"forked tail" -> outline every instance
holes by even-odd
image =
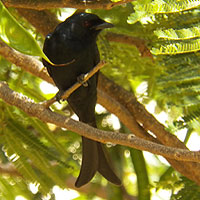
[[[100,143],[84,137],[82,137],[82,155],[83,155],[82,159],[82,163],[80,173],[77,180],[75,184],[76,187],[80,187],[88,183],[94,176],[97,171],[109,181],[117,185],[121,185],[121,181],[120,180],[116,175],[110,165],[107,158],[106,157],[102,144]]]

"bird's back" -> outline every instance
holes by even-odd
[[[75,33],[81,30],[75,27],[70,27],[74,24],[70,25],[62,23],[55,29],[55,31],[47,36],[44,45],[43,51],[52,62],[56,64],[65,64],[67,65],[54,66],[50,65],[47,61],[43,60],[44,65],[46,66],[49,73],[52,78],[59,89],[64,90],[68,89],[70,87],[76,82],[79,75],[84,74],[90,71],[99,61],[99,54],[95,40],[90,40],[87,38],[83,39],[78,37],[81,37],[80,33]]]

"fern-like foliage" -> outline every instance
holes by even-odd
[[[179,16],[175,19],[176,26],[168,28],[164,28],[163,24],[160,29],[158,27],[154,30],[154,34],[158,37],[159,41],[156,46],[152,48],[152,53],[155,55],[159,55],[163,54],[168,55],[186,53],[199,51],[200,47],[200,42],[199,38],[200,34],[199,23],[199,19],[196,24],[192,23],[188,24],[187,26],[183,26],[184,22]],[[136,4],[134,8],[136,13],[131,14],[129,18],[129,23],[136,23],[138,20],[142,23],[150,22],[151,23],[157,23],[160,15],[167,19],[174,15],[178,14],[183,16],[189,14],[198,15],[198,8],[200,4],[200,1],[196,0],[188,1],[155,0],[150,2],[142,3],[134,3]],[[178,20],[183,21],[177,25]],[[171,20],[169,18],[168,22]]]
[[[157,38],[161,38],[169,40],[185,40],[192,39],[200,37],[200,24],[196,24],[191,27],[179,29],[176,30],[171,28],[170,29],[160,30],[162,29],[157,30],[153,33],[159,37]]]
[[[135,8],[135,13],[132,13],[129,18],[128,22],[130,23],[134,23],[138,21],[140,21],[144,18],[151,17],[156,14],[161,14],[178,13],[196,8],[198,8],[200,4],[200,1],[198,0],[185,0],[181,1],[165,0],[167,1],[161,0],[156,0],[149,3],[149,1],[145,1],[140,3],[134,3],[135,5],[134,10]]]
[[[45,124],[29,117],[15,108],[6,105],[0,101],[0,106],[2,111],[0,116],[1,120],[0,138],[2,149],[5,156],[4,163],[10,162],[14,165],[16,169],[23,178],[18,180],[23,183],[25,181],[29,183],[33,183],[39,186],[38,189],[43,194],[47,194],[52,188],[55,184],[63,188],[66,187],[65,180],[66,174],[65,176],[66,171],[70,171],[69,164],[66,163],[66,159],[69,155],[65,149],[57,140],[51,131],[47,127]],[[0,185],[7,181],[2,178],[0,181]],[[27,187],[25,183],[23,187]],[[41,141],[45,141],[46,145],[45,143]]]
[[[200,101],[200,61],[199,57],[200,43],[200,14],[199,9],[200,1],[190,0],[187,1],[183,0],[182,1],[160,0],[153,1],[144,1],[134,2],[135,7],[134,8],[135,12],[129,16],[129,23],[139,22],[148,30],[150,26],[153,35],[149,34],[151,42],[151,51],[153,55],[155,55],[160,65],[160,70],[157,74],[154,84],[149,85],[154,92],[154,97],[157,101],[158,105],[167,110],[177,126],[178,129],[182,127],[187,127],[198,132],[200,127],[200,115],[199,111]],[[177,113],[173,113],[175,109]],[[177,122],[175,119],[179,118]]]
[[[200,50],[200,39],[196,39],[189,41],[184,41],[186,39],[186,37],[183,41],[177,42],[171,41],[170,44],[166,44],[162,45],[158,48],[152,48],[152,50],[151,52],[155,55],[160,55],[167,54],[165,55],[172,54],[170,55],[177,54],[186,53],[195,52]]]
[[[190,180],[184,177],[182,177],[181,180],[176,183],[176,185],[180,188],[181,188],[178,192],[174,193],[171,197],[171,200],[189,200],[187,199],[194,200],[199,200],[200,198],[200,187]]]
[[[33,135],[32,135],[20,125],[10,119],[7,125],[9,127],[4,130],[3,136],[5,141],[4,146],[4,150],[6,154],[10,161],[14,163],[14,164],[18,170],[25,178],[31,182],[37,182],[40,186],[41,190],[44,194],[49,192],[49,190],[53,185],[54,182],[63,187],[65,187],[64,179],[63,181],[56,173],[55,170],[51,165],[51,160],[57,161],[67,166],[65,163],[60,160],[58,156],[54,155],[52,151],[45,146]],[[45,181],[48,180],[48,182]]]

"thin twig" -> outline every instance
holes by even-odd
[[[11,163],[3,164],[1,162],[0,167],[0,174],[3,175],[4,174],[13,176],[22,177],[22,175],[16,170],[15,166]]]
[[[81,83],[79,82],[77,82],[73,85],[67,90],[65,92],[62,96],[61,98],[62,100],[66,100],[70,95],[71,94],[77,89],[84,83],[86,82],[96,73],[106,64],[104,61],[99,62],[91,71],[90,71],[86,74],[85,74]],[[57,101],[56,96],[55,96],[49,100],[42,102],[42,105],[46,107],[47,108],[55,102]]]

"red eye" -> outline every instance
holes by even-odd
[[[91,25],[92,24],[88,21],[84,21],[84,27],[90,27]]]

